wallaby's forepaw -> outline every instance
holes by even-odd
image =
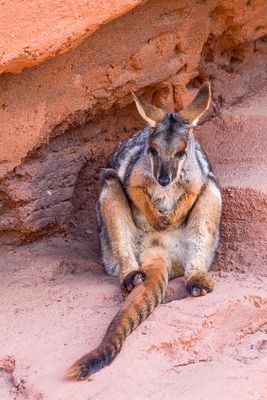
[[[152,227],[156,230],[158,231],[162,231],[168,228],[169,224],[169,219],[167,215],[164,215],[160,214],[156,216],[155,217],[151,222]]]
[[[144,272],[140,270],[136,270],[132,271],[128,274],[126,276],[123,280],[121,284],[121,290],[124,297],[126,297],[133,289],[133,288],[141,283],[145,280],[146,276]]]
[[[212,292],[214,285],[213,279],[206,273],[195,273],[190,276],[186,283],[186,288],[189,294],[195,297],[207,295],[205,294]]]

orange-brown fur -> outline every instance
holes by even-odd
[[[129,195],[131,199],[135,205],[143,214],[148,222],[154,229],[158,231],[163,230],[167,227],[168,223],[168,218],[160,213],[156,208],[151,202],[146,192],[146,188],[137,186],[130,186],[128,190]]]
[[[108,190],[110,194],[108,197],[104,198],[101,204],[101,212],[102,216],[105,220],[105,224],[107,225],[107,229],[109,233],[112,238],[112,250],[116,255],[119,261],[120,265],[120,279],[121,283],[128,272],[128,266],[132,264],[134,256],[127,250],[124,254],[120,251],[123,245],[125,232],[124,234],[122,227],[118,226],[116,217],[114,214],[114,210],[119,210],[120,216],[123,220],[127,226],[129,234],[134,233],[135,227],[132,218],[132,214],[128,203],[121,187],[120,182],[116,179],[105,179],[105,185],[108,186]]]
[[[174,209],[170,214],[168,218],[169,224],[172,225],[179,226],[183,223],[194,204],[198,196],[198,194],[193,192],[186,192],[179,200],[176,205]]]

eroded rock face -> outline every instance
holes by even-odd
[[[264,54],[265,43],[260,40],[266,33],[266,24],[267,6],[264,0],[254,4],[243,1],[221,3],[215,0],[207,2],[184,1],[182,2],[153,0],[137,7],[125,15],[101,27],[92,35],[77,47],[34,68],[25,70],[19,75],[5,74],[0,77],[1,93],[1,117],[2,125],[0,178],[15,168],[39,146],[47,142],[58,126],[62,125],[61,133],[71,122],[84,123],[83,116],[88,114],[91,118],[113,106],[117,108],[132,102],[129,91],[141,89],[155,83],[160,83],[168,88],[167,105],[181,107],[190,95],[186,87],[193,88],[206,79],[217,81],[214,93],[216,99],[231,101],[238,99],[248,91],[247,80],[252,85],[253,79],[262,80],[265,73]],[[53,32],[49,32],[48,36],[53,38]]]
[[[213,88],[214,106],[217,112],[227,105],[236,103],[245,96],[263,90],[266,77],[267,48],[266,43],[266,2],[227,1],[185,2],[152,0],[139,5],[126,14],[103,26],[75,48],[40,65],[24,70],[18,75],[8,73],[0,75],[1,95],[0,178],[0,204],[1,210],[0,231],[1,241],[28,240],[72,226],[79,226],[79,234],[90,231],[95,235],[95,219],[86,217],[88,210],[94,210],[96,191],[97,172],[104,164],[107,156],[119,141],[143,126],[137,115],[129,91],[133,90],[153,103],[169,110],[180,109],[192,96],[203,81],[210,79]],[[112,11],[105,3],[106,11],[95,21],[89,11],[82,23],[87,24],[86,36],[96,30],[98,25],[122,13],[139,2],[114,2]],[[56,54],[55,47],[49,52],[39,38],[29,50],[27,60],[22,57],[19,69],[29,65],[28,61],[39,47],[43,49],[40,57],[35,57],[35,64]],[[73,46],[86,37],[74,24],[70,24],[75,31],[68,45]],[[72,2],[64,2],[65,8],[58,13],[54,13],[51,22],[60,18],[67,8],[72,6]],[[64,51],[65,36],[58,35],[54,45]],[[211,130],[218,129],[227,122],[217,118],[212,123]],[[49,40],[62,29],[63,25],[50,32],[45,39]],[[220,163],[220,155],[217,151],[214,164]],[[226,149],[230,142],[229,135],[225,133]],[[77,13],[85,5],[78,2]],[[43,14],[39,21],[41,26],[45,20]],[[7,61],[2,61],[2,66],[8,66]]]
[[[49,144],[42,146],[3,180],[0,195],[1,201],[0,205],[2,213],[0,224],[0,231],[5,242],[16,240],[22,241],[26,239],[31,240],[42,234],[47,234],[67,228],[69,223],[72,227],[80,224],[84,227],[78,231],[81,235],[85,230],[92,229],[96,236],[95,206],[98,188],[97,183],[100,168],[104,166],[108,155],[112,152],[114,145],[129,135],[129,127],[136,130],[141,128],[143,124],[138,117],[134,118],[127,116],[128,111],[133,112],[133,106],[119,112],[113,111],[114,115],[107,113],[93,122],[89,122],[82,127],[70,130],[62,135],[51,139]],[[76,209],[86,214],[85,218],[78,218],[76,222],[72,220],[71,215]],[[120,120],[127,121],[128,127],[120,126]]]
[[[4,23],[1,27],[0,51],[1,55],[0,62],[0,73],[7,72],[12,72],[19,73],[24,68],[36,65],[50,58],[63,53],[76,46],[98,29],[100,25],[104,24],[121,15],[133,8],[144,1],[140,0],[117,0],[100,2],[96,0],[70,0],[66,1],[40,0],[30,1],[32,0],[13,0],[12,2],[6,1],[1,3],[0,8],[0,15]]]

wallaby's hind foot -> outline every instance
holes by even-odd
[[[186,283],[186,288],[189,294],[193,296],[194,297],[203,296],[207,294],[208,293],[212,292],[214,285],[213,279],[206,273],[202,272],[196,272],[189,277]]]
[[[146,277],[146,275],[143,271],[139,270],[135,270],[133,271],[132,271],[126,275],[121,284],[121,288],[122,294],[124,298],[132,291],[134,287],[138,285],[144,281]]]

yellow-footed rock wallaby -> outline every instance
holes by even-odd
[[[222,203],[220,191],[206,155],[194,137],[193,128],[209,106],[211,97],[210,86],[207,82],[200,89],[192,103],[180,112],[170,113],[143,102],[133,95],[139,113],[148,124],[148,127],[122,142],[111,156],[101,178],[101,187],[98,205],[98,215],[103,265],[108,274],[118,276],[125,301],[110,325],[101,343],[96,349],[79,359],[68,371],[68,378],[73,379],[84,379],[112,362],[120,350],[125,339],[163,300],[169,280],[184,275],[187,291],[193,296],[199,296],[211,292],[213,288],[213,282],[208,273],[213,261],[219,238],[219,230]]]

